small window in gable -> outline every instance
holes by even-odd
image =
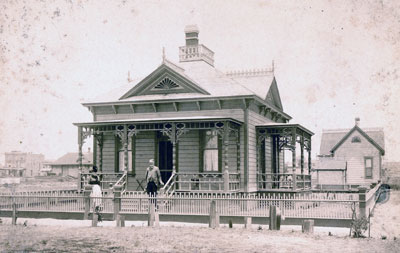
[[[355,136],[353,137],[351,142],[354,143],[360,143],[361,141],[360,137],[359,136]]]
[[[180,86],[170,79],[166,77],[167,78],[162,79],[154,88],[156,90],[168,90],[173,89],[180,88]]]

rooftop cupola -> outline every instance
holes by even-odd
[[[179,48],[179,56],[180,62],[199,61],[203,61],[213,66],[214,64],[214,52],[209,49],[203,45],[199,43],[199,28],[195,25],[189,25],[184,28],[185,35],[186,45]]]

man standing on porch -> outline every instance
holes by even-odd
[[[161,176],[159,168],[156,166],[154,166],[154,159],[150,159],[149,162],[149,166],[146,170],[146,179],[147,185],[146,190],[148,194],[152,197],[154,197],[158,194],[157,193],[158,186],[163,186],[164,184],[161,178]]]

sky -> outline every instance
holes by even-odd
[[[312,156],[318,155],[322,129],[350,128],[354,127],[354,117],[360,117],[360,127],[383,127],[385,132],[385,160],[400,161],[400,46],[400,1],[200,1],[122,1],[82,0],[16,1],[2,0],[0,4],[0,107],[2,111],[0,121],[0,154],[14,150],[45,154],[46,159],[56,159],[68,152],[78,152],[77,128],[71,123],[92,121],[92,114],[80,104],[120,86],[127,85],[128,71],[132,79],[142,79],[161,64],[163,46],[167,57],[171,62],[178,62],[178,47],[184,45],[184,26],[196,23],[200,31],[200,42],[215,52],[215,67],[222,71],[268,68],[274,60],[276,78],[285,112],[293,117],[292,123],[299,123],[314,132]],[[88,141],[84,150],[92,145]]]

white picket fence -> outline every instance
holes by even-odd
[[[349,219],[351,220],[354,208],[358,213],[359,203],[357,194],[347,194],[343,193],[337,194],[312,193],[300,195],[292,195],[266,194],[262,195],[252,194],[243,195],[230,193],[176,193],[170,196],[162,195],[155,197],[150,197],[146,194],[142,192],[126,192],[122,193],[121,197],[115,198],[112,193],[105,192],[101,200],[102,213],[111,213],[115,212],[115,203],[119,203],[117,208],[121,214],[144,214],[148,213],[150,204],[155,204],[159,214],[178,215],[209,215],[210,211],[210,202],[215,199],[218,214],[222,216],[269,217],[269,210],[271,206],[277,206],[284,217],[293,218]],[[63,212],[84,212],[87,208],[87,201],[90,201],[90,211],[93,207],[93,198],[89,199],[82,194],[71,192],[61,192],[44,195],[44,193],[29,194],[23,195],[0,195],[0,211],[5,210],[11,210],[14,204],[18,211],[40,211]]]

